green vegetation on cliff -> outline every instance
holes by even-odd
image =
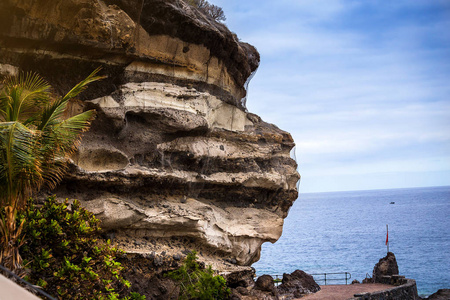
[[[230,291],[226,284],[226,280],[220,275],[215,275],[210,265],[205,269],[201,269],[197,260],[196,252],[193,251],[188,254],[184,263],[181,267],[174,271],[168,273],[168,276],[177,282],[180,287],[180,292],[179,299],[198,299],[203,300],[218,299],[227,299],[231,292]]]
[[[60,299],[103,299],[142,300],[146,297],[132,291],[131,283],[122,276],[123,267],[117,260],[123,258],[124,252],[97,238],[100,232],[99,221],[92,213],[81,207],[78,201],[59,203],[54,196],[45,200],[43,204],[37,204],[31,197],[43,187],[53,188],[61,181],[67,169],[66,164],[69,157],[76,149],[81,139],[81,134],[88,129],[95,111],[88,111],[67,117],[69,101],[85,89],[89,83],[101,79],[96,70],[62,97],[53,95],[49,84],[40,76],[32,73],[6,78],[0,85],[0,263],[33,284],[38,285],[49,294]],[[215,276],[211,267],[201,270],[194,252],[187,257],[185,264],[178,269],[169,273],[171,278],[180,284],[181,299],[225,299],[230,293],[223,276]]]
[[[12,270],[21,268],[21,258],[19,252],[23,223],[16,224],[16,214],[23,209],[28,198],[35,192],[39,191],[42,186],[53,188],[62,178],[66,170],[66,162],[68,157],[76,148],[80,141],[81,133],[88,129],[92,118],[94,114],[94,110],[88,111],[65,118],[69,101],[83,91],[89,83],[102,78],[96,75],[97,69],[73,88],[63,97],[52,96],[50,85],[38,75],[33,73],[22,73],[17,76],[5,78],[0,87],[0,210],[1,214],[0,225],[0,263]]]
[[[75,201],[70,205],[67,200],[63,203],[58,203],[54,197],[49,197],[40,208],[31,201],[26,209],[18,214],[18,223],[23,223],[23,239],[19,242],[23,245],[20,251],[25,265],[30,271],[26,278],[30,282],[40,286],[48,293],[62,299],[145,299],[145,297],[129,291],[131,284],[121,276],[121,272],[123,268],[120,263],[116,261],[116,257],[123,255],[123,252],[106,244],[95,238],[99,232],[99,220],[91,213],[80,206],[79,202]]]
[[[120,275],[122,267],[114,258],[122,253],[106,244],[100,243],[95,237],[99,230],[99,221],[75,201],[69,206],[68,202],[58,203],[54,197],[47,199],[42,207],[37,207],[30,196],[44,186],[51,188],[56,186],[66,172],[67,159],[80,142],[81,133],[87,130],[94,115],[93,110],[66,117],[69,100],[75,97],[86,88],[89,83],[101,79],[96,70],[69,91],[63,98],[51,95],[51,87],[37,74],[29,73],[7,78],[2,82],[0,95],[0,263],[52,294],[62,299],[146,299],[139,294],[128,292],[131,284]]]

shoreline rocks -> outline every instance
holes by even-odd
[[[450,299],[450,289],[439,289],[437,292],[423,299],[432,300],[446,300]]]
[[[314,280],[312,276],[300,270],[297,270],[290,274],[283,274],[282,283],[276,287],[273,277],[269,275],[263,275],[257,278],[256,281],[251,280],[250,285],[233,286],[233,294],[231,299],[254,300],[264,299],[267,300],[287,300],[299,298],[305,295],[317,292],[321,289]]]
[[[282,284],[277,287],[280,295],[281,299],[291,299],[300,298],[302,295],[318,292],[321,288],[315,281],[312,276],[300,270],[297,270],[290,274],[283,274]]]

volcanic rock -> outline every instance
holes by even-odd
[[[240,293],[242,289],[238,289],[240,287],[244,288],[244,289],[248,287],[253,287],[255,283],[254,279],[255,275],[255,269],[251,268],[243,270],[232,272],[226,275],[227,285],[228,287],[237,289]]]
[[[446,300],[450,299],[450,289],[440,289],[435,293],[426,298],[428,300]]]
[[[380,259],[378,263],[375,266],[373,272],[373,277],[372,277],[375,283],[378,283],[383,282],[381,277],[385,276],[398,275],[399,273],[397,262],[395,256],[392,252],[388,252],[386,256],[385,257]]]
[[[263,275],[259,277],[258,277],[255,284],[254,289],[255,289],[268,292],[273,292],[275,289],[274,281],[272,277],[269,275]]]
[[[374,283],[374,282],[373,278],[367,277],[363,279],[362,282],[364,284],[370,283]]]
[[[320,286],[316,283],[312,276],[300,270],[297,270],[290,274],[283,274],[282,284],[278,286],[278,290],[279,294],[282,299],[292,299],[299,298],[306,294],[314,293],[320,290]]]

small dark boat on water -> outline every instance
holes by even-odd
[[[395,202],[390,202],[390,204],[395,204]]]

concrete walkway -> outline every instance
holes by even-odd
[[[390,285],[380,284],[352,284],[350,285],[327,285],[321,286],[321,290],[318,292],[301,298],[301,300],[345,300],[353,298],[354,294],[366,292],[372,292],[385,290],[394,287]]]
[[[39,300],[41,299],[32,294],[20,286],[15,283],[4,276],[0,274],[0,300]]]

